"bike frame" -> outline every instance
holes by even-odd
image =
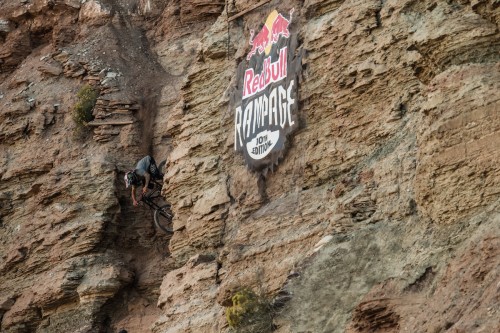
[[[161,195],[162,185],[155,180],[151,180],[150,183],[154,184],[154,188],[146,194],[141,196],[141,201],[148,205],[151,209],[156,210],[161,208],[163,206],[159,206],[154,200],[159,198],[163,199]]]
[[[171,204],[165,201],[161,195],[162,184],[155,180],[151,180],[150,183],[154,186],[147,194],[142,196],[140,201],[143,202],[150,207],[151,210],[154,211],[153,218],[154,222],[154,226],[159,229],[168,234],[172,234],[174,232],[171,226],[173,214],[170,210]],[[161,199],[160,203],[162,204],[161,206],[157,203],[157,199]]]

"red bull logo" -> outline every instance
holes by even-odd
[[[261,55],[264,52],[268,45],[270,40],[269,39],[269,31],[268,26],[264,25],[260,32],[254,37],[254,30],[250,31],[251,35],[249,44],[253,46],[251,50],[247,56],[247,60],[251,60],[250,59],[258,50]]]
[[[250,97],[266,89],[269,84],[280,81],[286,77],[287,73],[287,47],[280,49],[279,58],[276,62],[271,62],[271,57],[264,58],[262,73],[255,73],[253,68],[250,68],[245,71],[243,95],[243,99]]]
[[[257,31],[250,30],[251,36],[249,42],[251,49],[237,74],[238,88],[231,97],[231,107],[234,111],[234,150],[242,153],[249,168],[255,171],[261,171],[273,168],[285,154],[288,136],[298,129],[298,72],[301,67],[299,63],[302,56],[296,53],[297,43],[292,43],[292,37],[296,29],[291,29],[292,9],[287,18],[275,10],[270,13],[261,29]]]
[[[295,9],[290,9],[290,19],[286,19],[283,15],[274,10],[268,17],[263,27],[255,36],[255,30],[250,30],[251,35],[249,43],[252,47],[247,56],[247,60],[250,60],[252,56],[258,52],[260,54],[264,53],[268,55],[273,44],[276,44],[281,36],[286,38],[290,37],[289,26],[292,20],[292,15]]]

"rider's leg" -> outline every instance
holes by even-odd
[[[166,160],[164,160],[159,164],[158,169],[160,178],[163,179],[163,175],[164,175],[163,171],[166,163]]]
[[[149,171],[152,177],[152,179],[158,179],[158,176],[159,172],[158,168],[154,162],[154,160],[153,159],[149,167]]]

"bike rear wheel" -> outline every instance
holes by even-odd
[[[173,233],[172,222],[173,215],[170,209],[171,205],[167,204],[155,210],[154,214],[154,218],[155,226],[165,232],[170,234]]]

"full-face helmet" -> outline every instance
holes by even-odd
[[[126,173],[124,179],[126,186],[127,189],[130,185],[133,185],[137,183],[137,177],[134,171],[130,171]]]

